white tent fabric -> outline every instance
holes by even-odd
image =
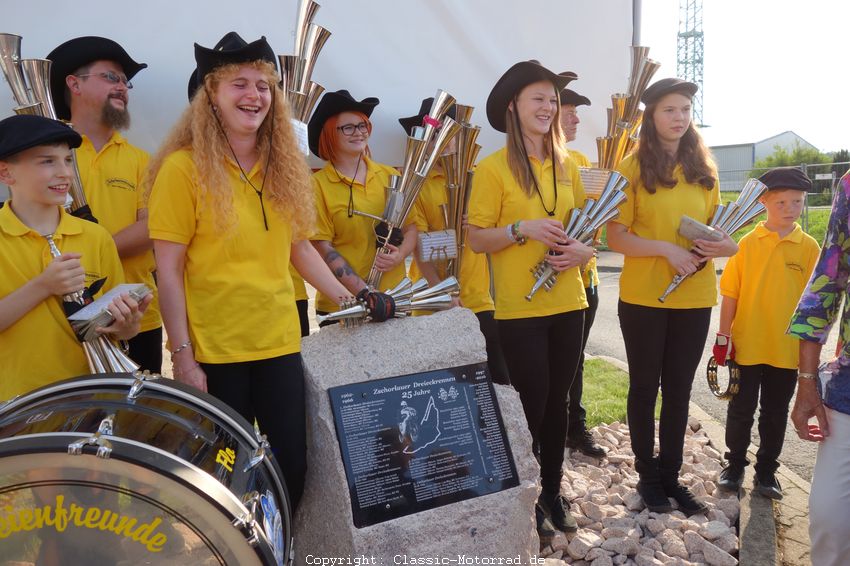
[[[492,85],[512,63],[534,57],[554,71],[572,70],[581,77],[571,86],[592,100],[593,106],[579,111],[583,122],[574,146],[596,160],[595,137],[604,133],[611,93],[625,91],[629,73],[633,18],[631,0],[318,0],[321,6],[314,21],[332,32],[314,70],[313,79],[329,90],[349,89],[355,97],[377,96],[382,99],[373,116],[375,127],[371,144],[374,159],[390,164],[400,164],[404,141],[397,118],[417,112],[421,99],[434,94],[439,87],[449,92],[462,103],[475,106],[474,121],[482,126],[482,157],[500,147],[505,140],[487,124],[484,105]],[[135,59],[150,65],[136,76],[130,102],[133,124],[127,138],[149,151],[153,152],[186,104],[187,79],[194,66],[192,42],[211,47],[226,31],[235,30],[249,42],[264,34],[278,54],[292,53],[297,0],[256,0],[250,3],[216,0],[152,0],[130,3],[83,0],[60,4],[52,0],[28,0],[5,7],[1,32],[23,35],[22,54],[23,58],[41,58],[63,41],[80,35],[102,35],[120,42]],[[14,104],[7,84],[0,85],[0,117],[11,115]],[[662,69],[659,76],[670,75]]]

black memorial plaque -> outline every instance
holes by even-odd
[[[444,505],[504,490],[520,484],[486,363],[476,364],[353,384],[328,389],[351,498],[355,526],[359,528]]]

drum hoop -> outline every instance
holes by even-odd
[[[248,515],[248,510],[235,494],[212,476],[193,464],[157,447],[141,442],[117,436],[101,435],[102,438],[112,443],[113,449],[109,459],[130,463],[157,472],[178,484],[188,488],[216,508],[220,509],[224,516],[234,519]],[[62,453],[67,445],[78,440],[89,438],[89,434],[70,432],[22,435],[0,440],[0,455],[4,451],[5,445],[21,443],[24,448],[16,453],[20,454],[41,452],[35,441],[43,439],[57,441],[55,447],[60,449],[50,451]],[[255,519],[254,534],[262,539],[266,549],[274,548],[263,528]],[[293,540],[291,531],[285,531],[285,535],[289,540],[288,550],[292,548]],[[186,474],[181,468],[188,469],[190,473]],[[168,507],[157,504],[161,509]],[[174,513],[175,516],[182,518],[180,514]],[[145,458],[136,457],[143,454]],[[286,507],[291,515],[292,510]],[[227,502],[231,507],[222,502]]]
[[[238,433],[252,449],[256,449],[261,445],[252,425],[246,428],[247,421],[225,403],[206,393],[173,380],[161,377],[144,379],[144,388],[171,395],[216,416]],[[72,391],[79,389],[118,386],[126,387],[128,391],[137,378],[132,374],[126,373],[122,374],[115,373],[76,377],[53,383],[30,392],[13,398],[0,406],[0,418],[17,410],[36,400],[51,394]],[[284,521],[283,527],[288,533],[292,532],[293,511],[287,486],[282,482],[284,476],[274,456],[267,450],[262,462],[282,498],[288,513],[281,516]],[[223,410],[206,399],[207,396],[223,405]],[[136,442],[124,437],[114,437],[126,442]]]
[[[712,394],[717,398],[721,400],[730,400],[738,393],[740,386],[740,369],[737,363],[733,360],[727,360],[726,365],[729,375],[727,387],[724,391],[721,391],[718,378],[719,368],[715,358],[711,356],[708,361],[706,368],[706,375],[709,388]]]

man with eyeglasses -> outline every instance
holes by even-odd
[[[582,354],[579,367],[569,393],[569,423],[566,447],[578,450],[588,456],[599,458],[605,456],[606,452],[593,438],[586,427],[586,412],[582,404],[584,354]],[[577,111],[578,106],[591,104],[589,99],[569,89],[563,89],[560,94],[560,119],[567,143],[573,142],[577,136],[577,128],[580,121]],[[582,348],[586,346],[590,330],[593,323],[598,305],[598,286],[599,282],[595,256],[585,266],[582,272],[582,276],[589,307],[585,311]],[[579,167],[591,167],[591,162],[582,152],[568,147],[567,152]]]
[[[118,250],[127,281],[143,283],[155,290],[153,251],[147,228],[147,211],[141,187],[142,177],[149,159],[147,152],[129,143],[119,132],[130,127],[130,115],[128,109],[129,90],[134,86],[129,80],[148,65],[134,61],[118,43],[104,37],[86,36],[72,39],[55,48],[47,57],[52,63],[50,82],[54,105],[59,119],[70,121],[75,130],[82,135],[82,144],[76,151],[82,185],[93,215],[112,235]],[[161,369],[162,355],[162,326],[157,297],[145,313],[138,336],[129,341],[129,356],[145,369],[158,373]]]

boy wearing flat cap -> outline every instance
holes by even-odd
[[[62,122],[36,116],[22,115],[0,120],[0,181],[10,187],[11,198],[0,211],[0,316],[0,366],[4,371],[0,384],[0,400],[4,400],[58,380],[89,373],[86,357],[66,318],[61,296],[83,290],[96,281],[106,279],[102,287],[104,292],[125,280],[113,239],[103,227],[67,214],[63,208],[72,175],[71,149],[80,146],[81,136]],[[115,299],[109,308],[116,321],[102,332],[125,341],[137,334],[141,317],[151,298],[138,303],[125,294]],[[63,254],[54,260],[49,250],[48,234]]]
[[[133,87],[131,79],[148,65],[134,61],[121,45],[110,39],[94,36],[72,38],[56,48],[46,57],[53,62],[50,80],[57,114],[60,119],[68,120],[82,136],[82,142],[76,153],[83,188],[93,216],[112,234],[128,281],[143,283],[154,290],[154,301],[145,314],[139,335],[129,342],[129,355],[143,369],[160,372],[162,356],[162,327],[154,277],[155,265],[151,242],[147,230],[147,207],[140,184],[150,156],[145,151],[129,143],[119,132],[130,127],[129,92]]]
[[[819,246],[797,223],[812,183],[799,168],[783,167],[770,170],[759,178],[769,189],[760,199],[767,211],[767,217],[740,241],[738,253],[728,260],[720,281],[722,299],[719,328],[713,353],[719,366],[733,361],[740,370],[740,390],[729,402],[726,424],[727,465],[720,474],[718,486],[727,491],[738,491],[742,485],[745,468],[749,463],[746,457],[756,406],[760,399],[758,426],[760,442],[755,469],[755,490],[768,498],[782,499],[782,490],[775,476],[784,439],[790,401],[795,389],[798,361],[798,348],[794,337],[785,335],[785,330],[819,256]]]

